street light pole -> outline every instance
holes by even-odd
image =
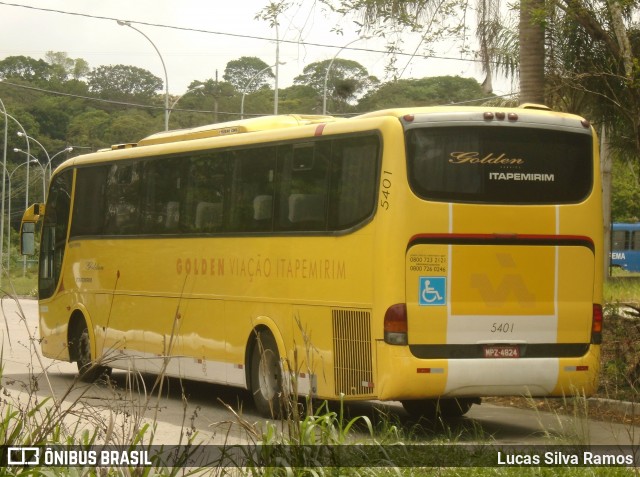
[[[46,202],[46,175],[47,165],[43,166],[37,158],[31,154],[18,148],[14,148],[14,152],[18,152],[27,155],[28,160],[23,164],[27,164],[34,163],[41,167],[42,173],[42,183],[43,203]],[[28,182],[26,186],[28,187]],[[63,152],[65,151],[60,151]]]
[[[241,108],[240,115],[241,115],[240,119],[244,119],[244,100],[249,88],[255,79],[267,70],[274,67],[277,67],[277,63],[276,65],[267,66],[259,71],[250,78],[243,89],[243,93],[241,99]],[[281,65],[287,63],[280,63]],[[276,83],[276,89],[277,87],[277,81]]]
[[[48,160],[48,164],[44,167],[48,170],[47,177],[47,183],[49,183],[51,178],[52,172],[52,164],[54,159],[59,155],[63,153],[69,153],[73,151],[75,147],[71,146],[67,146],[67,147],[59,151],[52,156]],[[46,194],[44,198],[46,202]]]
[[[331,60],[327,67],[324,80],[323,93],[323,101],[322,114],[324,115],[326,114],[327,92],[327,84],[330,70],[335,60],[342,50],[343,50],[350,45],[360,40],[367,39],[370,37],[366,36],[361,36],[349,42],[340,48]]]
[[[45,154],[47,158],[47,162],[44,166],[44,171],[48,170],[48,177],[45,176],[43,171],[43,187],[47,180],[50,180],[52,171],[52,160],[60,154],[65,152],[69,152],[73,151],[73,147],[69,146],[51,156],[49,154],[46,148],[39,141],[23,132],[18,132],[18,136],[27,138],[27,144],[29,144],[29,140],[34,141],[42,150]],[[30,154],[30,150],[24,151],[20,149],[14,148],[14,152],[22,152],[32,157],[36,158]],[[46,200],[46,191],[43,195],[43,202],[47,201]],[[28,164],[26,169],[29,170]],[[26,205],[28,208],[28,201]],[[40,164],[39,160],[37,164]]]
[[[279,85],[279,66],[280,62],[279,53],[279,35],[278,22],[276,17],[275,21],[276,39],[276,53],[275,74],[275,78],[274,101],[274,115],[278,115],[278,111],[279,91],[278,92]]]
[[[48,152],[44,146],[39,141],[32,137],[27,135],[25,132],[19,132],[17,133],[19,137],[25,137],[28,145],[30,141],[34,141],[42,150],[45,154],[47,158],[48,161],[50,162],[51,159]],[[29,167],[27,163],[27,180],[29,176]],[[26,207],[30,206],[29,205],[28,202],[27,200]],[[29,147],[28,149],[27,153],[30,153]],[[27,199],[28,197],[28,189],[27,191]]]
[[[48,158],[48,162],[44,166],[39,162],[35,156],[28,152],[18,148],[14,148],[14,152],[18,152],[23,153],[35,160],[29,162],[35,162],[42,168],[43,172],[42,180],[43,186],[43,203],[46,202],[47,195],[46,193],[47,189],[46,184],[50,181],[52,173],[52,161],[59,155],[63,153],[68,153],[73,151],[73,146],[69,146],[49,157],[48,153],[43,149]],[[31,139],[37,142],[34,138],[29,138]]]
[[[157,53],[160,59],[164,71],[165,79],[165,131],[169,130],[168,126],[169,122],[169,84],[167,71],[165,63],[163,58],[159,50],[151,39],[143,32],[132,25],[127,21],[117,20],[118,25],[122,26],[126,26],[136,31],[145,37],[153,47]]]
[[[2,187],[1,185],[2,195],[2,202],[0,214],[0,265],[1,265],[3,249],[4,225],[4,204],[5,190],[6,168],[7,156],[8,134],[8,115],[4,103],[0,99],[0,105],[2,108],[4,115],[5,122],[4,135],[3,158]],[[2,274],[0,271],[0,283],[1,285]]]
[[[10,267],[11,245],[11,198],[12,190],[11,181],[13,174],[22,166],[30,163],[39,162],[34,159],[30,159],[22,163],[15,167],[11,173],[5,168],[3,172],[3,176],[8,172],[8,181],[9,185],[8,192],[8,202],[7,225],[7,266],[6,264],[7,275],[11,274],[10,273]]]
[[[187,94],[194,91],[199,90],[205,87],[206,86],[202,84],[188,90],[177,98],[170,106],[168,116],[169,116],[180,99]]]
[[[6,112],[6,108],[2,105],[5,117],[13,120],[21,130],[25,138],[27,146],[27,152],[30,152],[30,145],[28,137],[24,128],[20,122],[14,117],[10,115]],[[1,206],[2,217],[0,221],[0,237],[3,237],[4,225],[4,202],[5,198],[4,191],[4,181],[3,179]],[[29,191],[28,185],[29,167],[27,163],[27,185],[25,193],[25,211],[29,205],[28,193]],[[23,275],[26,274],[26,269],[27,263],[26,256],[23,256]],[[2,258],[3,246],[3,240],[0,239],[0,263]],[[3,174],[3,178],[6,171],[6,155],[5,160]],[[5,139],[5,148],[7,142]]]

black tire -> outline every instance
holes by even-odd
[[[282,375],[282,367],[278,350],[274,337],[267,331],[262,331],[257,334],[257,339],[251,357],[251,390],[256,408],[261,415],[270,418],[280,418],[282,415],[283,400]]]
[[[77,364],[80,380],[87,382],[94,382],[98,380],[105,379],[111,374],[111,368],[94,363],[91,354],[91,341],[86,323],[82,322],[79,332],[76,336],[75,345],[75,354],[77,358]]]
[[[425,418],[430,420],[438,418],[455,418],[460,417],[467,413],[474,403],[479,403],[479,400],[470,398],[466,399],[461,398],[459,399],[432,399],[410,400],[402,401],[403,408],[414,418]]]

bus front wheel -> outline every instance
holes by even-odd
[[[82,381],[89,382],[93,382],[99,379],[107,377],[110,373],[111,369],[93,362],[91,352],[91,344],[90,337],[86,323],[83,320],[76,335],[75,344],[75,354],[79,373],[79,377]]]
[[[256,407],[261,415],[274,418],[279,418],[282,414],[282,404],[281,399],[283,395],[282,389],[282,367],[278,350],[275,340],[271,333],[267,331],[261,331],[257,333],[256,342],[253,349],[251,360],[251,390]]]
[[[479,399],[467,398],[465,399],[462,398],[458,399],[431,399],[409,400],[402,401],[402,405],[409,415],[415,418],[423,417],[428,419],[432,419],[440,417],[445,418],[453,418],[460,417],[467,413],[475,402],[479,404]]]

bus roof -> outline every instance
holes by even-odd
[[[266,116],[212,124],[194,128],[176,130],[158,133],[145,137],[137,143],[137,146],[143,146],[221,136],[266,130],[272,129],[276,129],[328,122],[333,122],[339,119],[332,116],[318,115],[304,115],[290,114],[288,115]],[[112,146],[117,149],[122,148],[122,146]]]
[[[112,145],[108,150],[125,149],[133,147],[137,147],[224,136],[253,132],[340,121],[349,121],[349,119],[325,115],[311,115],[289,114],[287,115],[271,115],[212,124],[191,128],[159,132],[146,137],[136,143]],[[494,111],[497,107],[483,106],[425,106],[421,107],[407,107],[388,109],[371,112],[352,117],[352,119],[360,119],[382,117],[392,117],[401,118],[409,114],[417,114],[483,111]],[[548,111],[550,109],[540,105],[524,105],[517,108],[497,108],[501,110],[511,110]],[[559,116],[569,116],[564,113]]]
[[[118,144],[99,150],[97,154],[126,149],[136,149],[144,155],[141,149],[147,146],[176,144],[194,140],[221,138],[231,138],[245,133],[284,130],[307,126],[331,123],[338,124],[346,124],[352,121],[384,119],[383,118],[411,121],[420,118],[420,122],[424,122],[461,121],[477,121],[477,117],[488,119],[492,122],[502,122],[497,120],[493,121],[493,114],[498,118],[514,113],[524,123],[538,123],[554,127],[567,127],[576,128],[580,123],[587,131],[589,127],[588,121],[574,115],[556,112],[550,113],[548,108],[538,105],[524,105],[519,107],[475,106],[445,105],[447,106],[426,106],[393,108],[370,112],[348,118],[342,118],[326,115],[309,115],[301,114],[271,115],[211,124],[192,128],[164,131],[147,136],[136,143]],[[103,156],[89,155],[72,157],[66,165],[105,160]]]
[[[589,121],[577,115],[552,110],[544,105],[527,103],[516,107],[505,107],[489,105],[473,106],[462,106],[458,105],[440,106],[406,107],[382,110],[366,113],[353,117],[353,119],[363,119],[387,116],[394,117],[410,122],[419,118],[421,122],[445,122],[454,121],[460,124],[465,121],[476,121],[479,113],[489,123],[499,123],[505,119],[509,122],[517,122],[542,126],[575,130],[582,130],[586,133],[591,133],[591,125]]]

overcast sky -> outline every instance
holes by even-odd
[[[147,39],[133,29],[118,25],[114,19],[129,21],[150,38],[160,52],[166,65],[170,92],[176,95],[184,94],[192,80],[202,81],[214,77],[217,69],[221,81],[227,62],[243,56],[256,56],[271,65],[276,63],[275,31],[266,21],[253,19],[270,1],[264,0],[24,0],[0,1],[0,59],[10,56],[23,55],[41,59],[47,51],[66,52],[72,58],[84,58],[92,68],[102,65],[126,64],[146,69],[164,80],[164,74],[159,56]],[[280,41],[280,61],[287,64],[280,66],[279,87],[288,87],[307,64],[333,58],[341,47],[354,40],[350,47],[384,51],[384,42],[379,39],[359,39],[351,21],[328,15],[316,0],[304,0],[301,6],[292,7],[280,17],[279,37]],[[400,56],[398,62],[401,70],[409,63],[401,78],[418,78],[426,76],[455,75],[475,78],[481,82],[483,78],[479,65],[471,61],[414,58],[409,62],[409,56]],[[385,81],[385,67],[389,58],[383,53],[354,51],[345,47],[338,57],[357,61],[380,79]],[[405,51],[412,54],[420,40],[419,36],[406,33],[403,37]],[[440,45],[438,55],[460,58],[460,53],[452,45]],[[510,93],[511,84],[499,81],[500,93]],[[330,30],[338,23],[344,28],[343,36]],[[309,45],[311,43],[337,46],[333,48]]]

